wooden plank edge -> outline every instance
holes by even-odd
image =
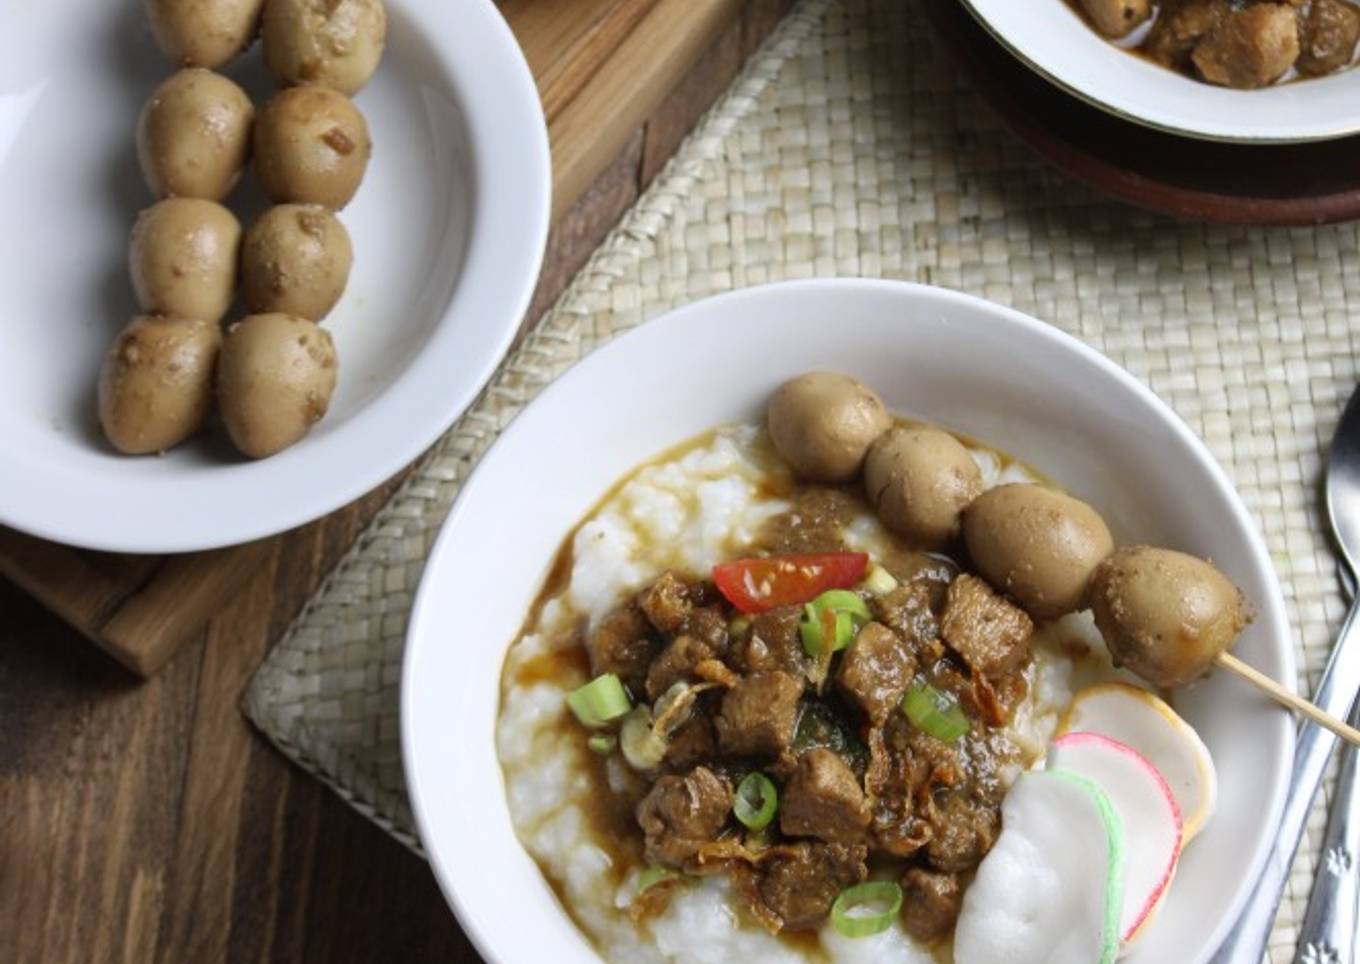
[[[740,13],[743,0],[660,0],[549,126],[554,174],[553,220],[559,219],[621,151],[632,135],[657,109],[690,68]]]
[[[650,10],[659,0],[513,0],[502,7],[502,11],[524,53],[535,79],[546,118],[550,123]]]
[[[266,559],[270,540],[188,555],[128,557],[146,566],[130,565],[126,581],[120,581],[91,562],[87,551],[46,541],[11,530],[0,530],[0,575],[5,576],[135,675],[145,678],[155,674],[182,645],[199,636],[220,607],[224,596],[234,591]]]
[[[97,643],[138,674],[146,677],[155,673],[186,644],[202,635],[208,624],[226,602],[258,568],[265,565],[278,539],[272,538],[223,549],[172,558],[157,576],[119,606],[102,628]]]

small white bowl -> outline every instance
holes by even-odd
[[[104,351],[135,311],[126,269],[127,238],[138,209],[152,203],[135,161],[134,132],[139,110],[172,66],[153,43],[141,4],[130,0],[55,0],[9,6],[0,40],[0,308],[7,340],[0,356],[0,522],[48,539],[99,549],[133,552],[182,552],[242,542],[300,525],[358,498],[420,455],[474,398],[515,334],[536,278],[547,233],[550,187],[548,141],[536,89],[519,48],[491,0],[388,0],[389,40],[382,68],[355,100],[369,121],[375,151],[359,195],[340,215],[354,240],[355,265],[345,297],[324,323],[336,340],[341,376],[329,413],[302,443],[261,463],[240,459],[216,430],[159,458],[119,456],[103,440],[95,417],[94,386]],[[275,88],[263,70],[258,46],[229,71],[260,104]],[[264,203],[249,172],[230,202],[246,226]]]
[[[897,282],[817,280],[757,287],[695,303],[641,327],[586,359],[546,390],[509,428],[469,479],[429,559],[411,619],[402,682],[402,733],[406,778],[420,834],[440,884],[473,941],[489,960],[511,964],[597,960],[513,832],[493,735],[503,660],[564,536],[620,476],[667,447],[721,423],[760,420],[769,393],[781,380],[808,369],[842,369],[879,390],[891,408],[986,440],[1029,462],[1101,510],[1119,540],[1161,543],[1214,558],[1255,604],[1258,616],[1237,645],[1236,654],[1290,686],[1295,675],[1283,599],[1266,549],[1220,467],[1181,421],[1141,383],[1078,340],[1018,312],[951,291]],[[1129,962],[1202,962],[1223,938],[1257,875],[1277,825],[1292,758],[1294,727],[1289,716],[1240,682],[1221,673],[1176,697],[1176,705],[1199,731],[1215,757],[1220,777],[1219,813],[1187,852],[1154,930]]]
[[[1243,143],[1292,143],[1331,139],[1360,133],[1360,69],[1349,69],[1332,75],[1255,90],[1231,90],[1192,79],[1119,49],[1093,30],[1064,0],[962,0],[978,21],[1017,57],[1052,82],[1097,107],[1143,125],[1196,138]]]

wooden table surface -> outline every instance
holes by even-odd
[[[5,964],[98,964],[109,961],[209,964],[216,962],[316,961],[330,964],[478,961],[439,892],[427,866],[270,748],[238,711],[239,695],[273,641],[380,504],[388,487],[327,519],[271,541],[262,563],[234,600],[212,619],[203,644],[188,646],[154,678],[141,682],[9,582],[0,581],[0,963]],[[751,2],[724,31],[647,123],[633,131],[615,160],[557,220],[531,318],[551,301],[789,4],[783,0]]]

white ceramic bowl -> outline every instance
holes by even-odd
[[[1064,0],[961,0],[981,23],[1024,63],[1069,92],[1109,112],[1144,125],[1197,138],[1252,143],[1284,143],[1331,139],[1360,132],[1360,70],[1352,69],[1324,77],[1248,91],[1221,88],[1186,77],[1118,49],[1089,27]]]
[[[403,674],[402,737],[410,798],[430,863],[466,930],[486,958],[507,964],[593,961],[595,955],[561,908],[512,830],[493,739],[502,660],[565,535],[619,477],[660,450],[720,423],[760,419],[769,392],[784,378],[817,367],[851,372],[880,391],[891,408],[988,440],[1031,463],[1101,509],[1118,539],[1160,543],[1213,557],[1254,602],[1259,613],[1235,652],[1280,681],[1295,679],[1283,600],[1266,549],[1219,466],[1179,419],[1137,380],[1080,342],[1025,315],[959,293],[896,282],[817,280],[758,287],[695,303],[631,332],[580,363],[544,392],[509,428],[470,478],[429,558],[411,620]],[[1220,811],[1187,853],[1154,931],[1129,962],[1202,961],[1221,939],[1260,868],[1278,820],[1292,756],[1290,717],[1238,681],[1219,674],[1175,699],[1215,755],[1220,778]]]
[[[329,413],[302,443],[257,464],[240,459],[215,431],[160,458],[120,457],[103,441],[95,419],[94,387],[103,352],[135,310],[126,269],[127,237],[138,209],[152,202],[134,159],[134,127],[142,104],[171,67],[150,38],[141,3],[130,0],[55,0],[7,6],[0,47],[0,308],[7,342],[0,358],[0,522],[53,540],[101,549],[135,552],[185,551],[241,542],[298,526],[358,497],[420,455],[471,401],[509,344],[532,291],[547,234],[550,186],[547,135],[537,93],[519,48],[490,0],[389,0],[389,43],[380,71],[356,99],[371,125],[375,154],[355,201],[341,213],[355,244],[355,266],[345,297],[325,323],[337,342],[341,379]],[[272,90],[257,47],[229,70],[260,103]],[[249,174],[230,202],[245,224],[264,204]]]

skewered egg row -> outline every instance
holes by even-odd
[[[817,371],[795,377],[777,388],[767,409],[767,428],[778,452],[801,477],[829,483],[847,483],[862,474],[867,496],[888,528],[925,549],[938,549],[961,538],[980,574],[1011,597],[1037,620],[1049,620],[1089,606],[1113,659],[1159,687],[1178,687],[1201,677],[1220,653],[1229,648],[1250,619],[1244,595],[1209,562],[1169,549],[1141,546],[1116,548],[1108,526],[1092,506],[1056,490],[1031,483],[1002,484],[984,492],[981,474],[958,439],[930,426],[894,426],[879,395],[849,376]]]
[[[264,458],[294,443],[327,411],[338,365],[330,335],[314,326],[332,310],[343,293],[354,257],[349,234],[334,213],[354,198],[372,152],[366,120],[346,96],[362,88],[377,68],[385,41],[386,19],[381,0],[146,0],[154,36],[165,52],[183,66],[157,89],[141,113],[137,129],[138,156],[146,182],[159,201],[140,215],[131,236],[128,267],[142,311],[113,342],[99,376],[99,420],[112,446],[128,454],[160,453],[195,434],[207,420],[215,393],[229,437],[243,454]],[[214,71],[245,50],[262,29],[268,68],[285,88],[257,112],[241,87]],[[233,214],[221,205],[252,158],[256,175],[275,204],[244,233]],[[239,283],[249,317],[220,331]]]
[[[282,92],[256,117],[257,168],[271,196],[283,203],[265,212],[244,236],[232,212],[213,200],[170,196],[142,212],[132,232],[128,266],[141,309],[167,319],[196,320],[215,326],[226,316],[240,280],[248,310],[315,322],[325,317],[342,296],[354,257],[348,231],[329,209],[345,205],[358,189],[371,147],[362,115],[340,94],[319,88],[293,88]],[[325,412],[334,388],[336,364],[333,345],[326,335],[325,379],[317,379],[311,359],[286,366],[285,342],[248,335],[262,326],[242,323],[228,332],[228,346],[237,327],[252,349],[238,353],[223,352],[223,359],[239,357],[231,377],[219,376],[217,393],[229,435],[243,454],[257,458],[269,456],[298,441]],[[112,445],[129,455],[163,451],[193,435],[205,422],[208,408],[196,403],[193,416],[170,417],[173,430],[162,424],[162,408],[176,414],[186,407],[180,400],[186,380],[198,379],[194,398],[211,397],[212,363],[175,368],[175,378],[166,378],[164,353],[128,352],[128,345],[145,325],[139,318],[114,342],[101,373],[100,420]],[[225,169],[215,172],[210,193],[222,196],[239,173]],[[271,365],[266,348],[275,345],[279,364]]]

